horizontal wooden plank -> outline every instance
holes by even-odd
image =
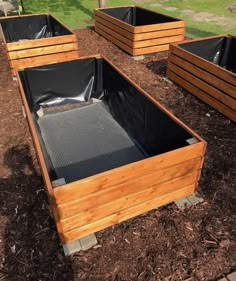
[[[57,204],[67,203],[80,197],[85,196],[94,192],[100,191],[107,188],[111,186],[119,185],[125,183],[130,180],[134,179],[140,176],[140,174],[149,174],[153,172],[168,168],[168,167],[177,165],[183,162],[199,157],[203,156],[205,149],[205,142],[200,142],[195,144],[191,145],[165,153],[140,161],[126,165],[122,167],[113,169],[109,171],[83,179],[78,181],[54,188],[54,193],[55,199]]]
[[[192,63],[216,76],[226,81],[236,87],[236,74],[225,69],[202,58],[182,49],[182,48],[177,45],[173,44],[175,45],[170,45],[170,51],[174,54]],[[236,98],[236,93],[233,93],[233,97]]]
[[[95,9],[94,12],[95,16],[97,16],[104,19],[105,20],[112,23],[112,24],[117,25],[117,26],[126,30],[132,33],[134,32],[134,26],[131,25],[120,20],[106,14],[97,9]]]
[[[236,91],[236,87],[235,87],[219,78],[202,69],[187,61],[177,56],[170,52],[168,60],[172,63],[176,65],[202,80],[211,85],[217,90],[213,92],[212,93],[213,97],[234,110],[236,110],[236,99],[232,98],[231,96],[235,95]],[[211,91],[209,91],[210,96],[211,95]]]
[[[143,48],[148,47],[161,45],[168,44],[173,42],[177,42],[183,40],[183,35],[181,34],[182,35],[171,36],[159,38],[147,40],[138,41],[133,43],[134,48]]]
[[[99,17],[95,15],[95,27],[99,25],[98,24],[102,25],[108,28],[109,26],[109,29],[114,31],[115,32],[116,32],[121,35],[130,40],[133,41],[134,37],[134,34],[116,25],[112,24],[112,23],[107,21],[102,18]]]
[[[107,34],[108,34],[112,37],[128,46],[129,48],[133,48],[135,43],[131,40],[122,35],[115,31],[98,22],[97,21],[95,31],[99,30],[98,31],[98,34],[100,30],[106,33]]]
[[[113,43],[119,47],[124,50],[128,53],[132,55],[133,55],[133,48],[130,47],[119,40],[115,38],[109,34],[100,29],[96,26],[95,27],[95,31],[101,35],[105,38]]]
[[[56,45],[47,46],[36,48],[29,49],[23,50],[12,51],[8,53],[11,60],[12,59],[18,59],[30,57],[45,55],[49,54],[53,54],[63,52],[72,51],[77,50],[77,43],[75,42],[71,42],[73,43],[68,43]]]
[[[214,87],[210,85],[206,82],[193,75],[187,71],[186,71],[182,68],[179,67],[171,62],[168,63],[168,68],[173,72],[177,74],[197,87],[220,102],[222,104],[226,105],[226,96],[228,100],[229,98],[229,97]],[[231,107],[227,106],[228,107],[232,109]]]
[[[184,28],[185,26],[185,21],[180,20],[176,21],[163,23],[152,24],[150,25],[136,26],[134,28],[134,33],[139,33],[155,31],[164,30],[180,28]]]
[[[58,205],[58,212],[61,219],[73,216],[79,212],[103,205],[116,200],[119,198],[133,194],[151,187],[153,186],[157,186],[162,183],[168,182],[172,179],[178,178],[189,174],[199,170],[201,165],[201,156],[182,163],[178,165],[174,166],[158,171],[148,174],[143,175],[143,173],[136,178],[126,182],[119,185],[112,185],[108,188],[88,195],[81,198],[74,198],[74,201],[62,205]]]
[[[117,200],[110,202],[108,201],[106,205],[96,206],[96,200],[93,207],[91,203],[91,208],[87,210],[78,213],[74,216],[63,220],[61,220],[61,225],[64,232],[69,231],[73,229],[96,221],[102,218],[121,211],[137,205],[141,204],[154,198],[174,191],[188,185],[197,184],[198,178],[198,170],[197,170],[185,176],[175,178],[163,183],[155,184],[151,187],[143,190],[123,197],[117,198]]]
[[[134,56],[139,55],[152,53],[164,51],[168,51],[169,49],[169,44],[163,44],[165,45],[160,45],[148,47],[140,48],[133,49],[133,54]]]
[[[112,36],[111,35],[96,27],[95,26],[95,31],[97,32],[105,38],[113,43],[119,47],[124,50],[128,53],[135,56],[136,55],[146,54],[156,52],[165,51],[169,49],[169,44],[160,45],[158,46],[154,46],[143,48],[139,48],[135,49],[130,47],[124,43],[117,39]]]
[[[236,115],[235,111],[234,111],[207,94],[207,93],[203,91],[194,85],[187,81],[182,77],[171,71],[171,69],[168,69],[168,73],[167,74],[169,78],[194,95],[203,101],[210,105],[217,110],[235,122],[236,122]]]
[[[184,39],[184,35],[185,29],[183,28],[176,28],[174,29],[163,30],[148,32],[140,33],[136,33],[132,36],[134,37],[133,40],[136,41],[152,39],[164,37],[180,35],[183,35],[182,39],[183,37]]]
[[[26,58],[14,60],[11,60],[12,64],[12,67],[16,69],[21,69],[29,67],[38,66],[46,64],[49,64],[71,60],[79,58],[79,56],[78,51],[70,51],[68,52],[59,53],[55,54],[52,54],[40,56],[30,58]]]
[[[21,41],[9,43],[6,44],[6,47],[9,52],[11,51],[29,49],[34,48],[47,46],[54,45],[69,43],[77,41],[76,36],[73,34],[69,35],[67,35],[55,37],[45,38],[31,40]]]
[[[182,188],[151,200],[122,211],[94,222],[77,228],[67,232],[60,233],[61,239],[67,243],[71,241],[75,240],[96,232],[103,229],[138,215],[163,205],[174,201],[181,198],[189,195],[193,193],[195,189],[195,184]]]

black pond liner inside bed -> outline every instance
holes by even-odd
[[[118,19],[124,22],[134,26],[138,26],[156,24],[171,22],[179,21],[180,20],[165,15],[159,14],[149,10],[143,9],[139,7],[114,7],[116,8],[100,9],[100,12],[102,12],[113,17]]]
[[[41,15],[23,16],[1,19],[0,21],[3,31],[5,39],[7,43],[20,41],[37,39],[68,35],[72,34],[72,32],[63,26],[63,25],[50,15],[44,14],[46,15]]]
[[[185,50],[211,62],[236,74],[236,37],[225,37],[223,36],[221,37],[205,39],[197,41],[190,42],[188,43],[178,44],[179,47]]]
[[[68,182],[80,179],[156,155],[189,145],[187,140],[193,138],[190,134],[161,110],[149,99],[120,74],[107,62],[101,58],[89,58],[31,68],[19,71],[20,77],[32,115],[40,142],[51,180],[63,178]],[[42,116],[42,108],[44,113]]]

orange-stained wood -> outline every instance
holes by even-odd
[[[58,206],[59,217],[63,219],[74,215],[79,212],[90,209],[94,206],[100,206],[116,200],[125,196],[132,194],[138,193],[138,192],[154,186],[158,187],[159,184],[165,183],[170,181],[173,179],[180,178],[187,175],[199,170],[201,167],[201,157],[198,157],[177,165],[162,170],[158,170],[153,173],[153,168],[149,173],[141,174],[132,180],[123,182],[122,184],[117,184],[115,180],[113,185],[112,181],[108,188],[99,190],[86,196],[80,197],[76,197],[67,204],[59,205]]]
[[[85,225],[67,232],[60,233],[61,239],[67,243],[74,240],[84,237],[90,234],[98,231],[113,225],[119,223],[132,217],[136,216],[153,209],[181,198],[190,195],[194,191],[196,183],[174,191],[168,194],[155,198],[151,200],[122,211],[116,213],[112,215],[108,216],[93,223]]]
[[[77,50],[73,50],[75,51],[71,51],[59,53],[50,54],[46,55],[33,57],[29,58],[25,58],[16,60],[12,60],[12,64],[13,68],[17,69],[21,69],[29,67],[38,66],[54,63],[63,62],[67,60],[71,60],[79,58],[79,55]]]
[[[186,79],[190,81],[201,89],[206,91],[208,94],[213,96],[213,97],[234,110],[236,110],[236,99],[231,97],[236,94],[236,88],[219,78],[188,62],[170,53],[169,58],[169,63],[168,67],[171,69],[178,67],[175,72],[183,77],[184,74],[181,75],[182,72],[179,72],[179,69],[183,69],[183,71],[188,73]],[[193,79],[191,75],[195,76]]]
[[[199,88],[178,75],[170,69],[169,69],[167,74],[169,78],[191,93],[193,94],[200,99],[210,105],[217,110],[235,122],[236,122],[236,112],[231,109],[212,97],[206,92],[205,92]]]
[[[176,21],[139,26],[134,26],[120,20],[105,13],[103,13],[102,9],[94,9],[95,19],[95,31],[121,48],[127,52],[132,55],[138,55],[150,53],[155,52],[165,51],[169,49],[169,44],[172,43],[182,41],[184,38],[184,31],[185,23],[183,20],[175,19]],[[141,7],[137,7],[141,9],[148,10]],[[153,13],[160,14],[153,11]]]
[[[197,184],[198,170],[195,171],[186,176],[183,176],[179,178],[171,179],[169,181],[159,184],[154,182],[150,189],[148,186],[142,191],[137,190],[137,192],[123,196],[117,197],[116,201],[109,201],[105,204],[98,206],[94,204],[89,208],[81,212],[77,212],[75,216],[72,216],[65,219],[61,220],[61,225],[64,232],[69,231],[76,228],[84,225],[89,224],[109,215],[111,215],[122,210],[124,210],[151,200],[160,196],[171,193],[176,190],[188,185]]]

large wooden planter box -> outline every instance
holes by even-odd
[[[177,199],[188,195],[194,192],[198,183],[202,167],[206,144],[202,139],[150,96],[130,80],[105,58],[98,56],[26,69],[19,71],[18,77],[21,93],[30,127],[53,211],[62,243],[67,243],[110,226]]]
[[[156,12],[135,6],[130,6],[126,7],[117,7],[101,9],[94,9],[95,17],[95,30],[104,37],[112,42],[127,52],[132,55],[138,55],[168,50],[169,48],[169,43],[180,41],[184,39],[184,33],[185,21],[165,15],[157,13]]]
[[[236,51],[236,37],[229,35],[218,35],[220,36],[210,37],[185,41],[177,44],[171,44],[169,55],[168,72],[168,77],[184,88],[234,121],[236,121]]]
[[[54,17],[48,14],[38,14],[36,15],[29,15],[10,17],[4,17],[0,18],[0,31],[2,35],[13,75],[15,75],[17,69],[33,66],[36,66],[52,62],[58,62],[63,61],[66,59],[73,59],[78,58],[78,46],[75,34],[74,34]]]

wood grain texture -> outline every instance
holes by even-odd
[[[61,238],[68,243],[69,242],[82,237],[86,236],[91,233],[94,233],[98,231],[113,225],[119,223],[132,217],[136,216],[153,209],[178,199],[192,194],[195,188],[195,184],[193,184],[174,191],[168,194],[163,195],[135,206],[116,213],[112,215],[106,217],[89,224],[79,227],[67,232],[60,233]]]
[[[146,187],[145,189],[141,191],[137,190],[135,193],[124,196],[118,197],[115,201],[109,202],[109,201],[105,204],[98,206],[94,205],[87,209],[83,211],[79,212],[74,216],[69,217],[61,221],[62,228],[64,232],[69,231],[73,229],[93,222],[107,216],[121,211],[143,203],[151,200],[155,198],[166,194],[171,193],[175,190],[180,189],[185,186],[197,183],[198,169],[188,175],[173,179],[170,179],[170,181],[158,184],[154,184],[150,187]]]
[[[200,169],[201,157],[198,157],[185,162],[175,166],[170,167],[160,171],[149,171],[152,172],[144,175],[142,174],[131,180],[118,185],[114,182],[115,185],[111,185],[107,188],[88,195],[80,198],[74,198],[74,200],[69,203],[62,205],[58,205],[58,209],[60,218],[64,218],[72,216],[79,212],[89,209],[93,206],[98,206],[103,205],[116,200],[119,198],[132,194],[134,194],[145,189],[149,188],[153,186],[158,186],[159,184],[167,182],[173,179],[182,177]]]
[[[79,58],[79,55],[77,50],[73,51],[58,53],[51,54],[40,56],[33,57],[29,58],[24,58],[10,61],[12,62],[12,64],[13,68],[17,69],[21,69],[29,67],[38,66],[42,65],[55,63],[62,62]]]
[[[180,76],[185,75],[181,72],[177,72],[181,69],[194,76],[194,79],[190,74],[185,77],[194,84],[222,103],[234,110],[236,110],[236,99],[231,97],[236,94],[236,88],[230,84],[200,68],[192,64],[177,56],[170,53],[169,56],[169,63],[168,67],[173,69],[175,66],[180,67],[173,72],[179,73]]]
[[[174,166],[197,157],[201,157],[205,148],[204,143],[200,142],[193,145],[187,146],[182,149],[177,149],[173,151],[165,153],[140,161],[126,165],[120,168],[113,169],[111,170],[97,175],[55,188],[54,191],[55,199],[57,204],[62,204],[67,203],[86,195],[103,190],[111,186],[119,185],[131,180],[141,176],[139,175],[150,174],[154,172],[165,169],[171,166]]]
[[[236,113],[230,108],[226,106],[217,100],[215,99],[207,93],[197,87],[174,72],[169,67],[167,74],[168,77],[182,87],[203,101],[210,105],[217,110],[235,122],[236,122]]]

